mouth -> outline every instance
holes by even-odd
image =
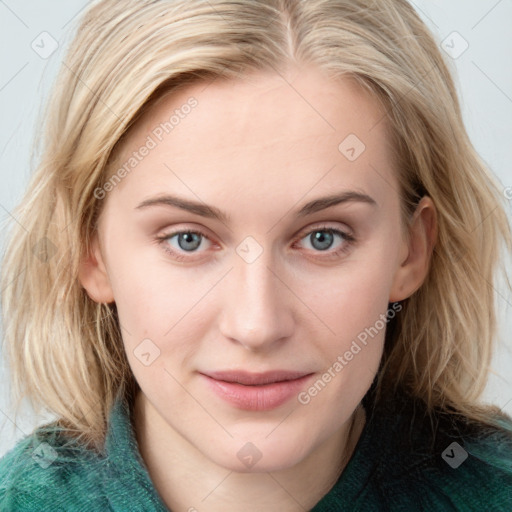
[[[276,370],[262,373],[253,373],[242,371],[225,371],[202,373],[200,374],[206,381],[212,391],[224,401],[237,408],[245,410],[260,411],[270,410],[278,407],[288,401],[300,392],[311,378],[314,373],[283,370]]]

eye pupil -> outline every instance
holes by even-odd
[[[311,241],[313,246],[317,249],[322,251],[328,249],[332,245],[333,241],[333,233],[323,230],[321,231],[317,231],[311,235]],[[316,243],[319,242],[319,245]]]
[[[180,248],[186,251],[189,250],[194,250],[198,248],[201,242],[200,234],[189,232],[185,233],[180,233],[178,236],[178,244]]]

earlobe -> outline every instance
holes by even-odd
[[[427,276],[430,268],[430,263],[433,251],[437,238],[437,215],[435,205],[430,197],[426,196],[421,199],[418,205],[411,221],[409,229],[409,240],[403,242],[406,256],[400,264],[395,274],[389,300],[391,302],[395,302],[403,300],[409,297],[420,288]]]
[[[107,271],[103,259],[100,248],[97,234],[95,234],[91,243],[91,247],[89,253],[83,255],[80,263],[79,274],[79,281],[91,299],[96,302],[101,303],[109,303],[114,302],[114,297]]]

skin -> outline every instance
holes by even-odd
[[[360,402],[375,377],[383,351],[384,328],[305,406],[293,399],[271,411],[243,411],[228,404],[211,391],[197,372],[232,369],[260,372],[275,369],[313,371],[317,380],[347,350],[358,334],[374,324],[388,309],[388,303],[406,299],[422,286],[436,237],[436,212],[430,197],[422,198],[405,235],[401,224],[398,188],[383,105],[347,78],[333,81],[314,68],[289,68],[285,75],[256,72],[237,82],[219,79],[211,83],[196,83],[163,99],[139,120],[124,144],[119,161],[127,160],[144,142],[150,133],[193,95],[199,104],[107,195],[91,251],[82,262],[80,281],[95,302],[116,302],[129,363],[142,391],[136,399],[134,421],[139,448],[156,488],[171,510],[310,510],[334,484],[360,436],[366,418]],[[135,209],[142,201],[166,193],[205,203],[224,211],[230,220],[223,222],[164,205]],[[361,191],[375,199],[375,206],[361,202],[346,202],[300,218],[294,213],[308,201],[346,190]],[[207,237],[193,253],[180,248],[177,236],[159,244],[155,237],[186,229],[200,231]],[[356,240],[352,245],[336,234],[329,249],[321,251],[310,235],[325,225],[352,234]],[[349,134],[356,134],[367,148],[352,162],[337,149]],[[148,367],[141,363],[133,351],[148,337],[161,353]],[[263,252],[250,264],[237,253],[237,248],[250,235]],[[261,459],[249,469],[236,455],[249,440],[260,451]],[[181,262],[164,250],[164,243],[186,258]]]

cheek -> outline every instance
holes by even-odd
[[[322,338],[322,350],[325,369],[329,374],[324,377],[333,383],[330,388],[333,395],[343,394],[346,400],[358,397],[367,389],[377,372],[382,355],[387,324],[387,314],[390,318],[399,313],[389,308],[389,298],[395,267],[397,244],[386,243],[389,238],[389,234],[374,239],[359,250],[354,251],[339,268],[328,272],[322,284],[312,278],[305,288],[311,290],[311,309],[318,313],[323,323],[329,327],[330,333]]]
[[[305,296],[304,302],[310,306],[324,324],[330,328],[331,333],[341,339],[351,339],[359,334],[362,330],[375,324],[381,314],[387,311],[394,269],[392,263],[394,255],[380,243],[374,250],[354,255],[336,269],[331,269],[323,274],[324,278],[317,276],[310,276],[301,283]]]
[[[178,305],[180,298],[178,293],[165,293],[169,285],[161,276],[156,266],[145,260],[137,251],[128,250],[123,253],[119,251],[116,263],[109,276],[116,304],[123,337],[128,352],[145,338],[155,339],[159,338],[172,326],[173,313]]]
[[[117,307],[124,344],[130,363],[139,364],[134,358],[140,356],[141,351],[164,355],[172,350],[173,359],[180,364],[197,348],[198,340],[202,340],[205,326],[205,311],[209,301],[202,299],[218,279],[216,275],[202,275],[190,268],[186,269],[173,268],[157,253],[157,249],[153,248],[149,250],[138,251],[134,250],[125,252],[131,256],[120,257],[111,278],[111,282]],[[158,367],[163,358],[155,360],[154,368]]]

